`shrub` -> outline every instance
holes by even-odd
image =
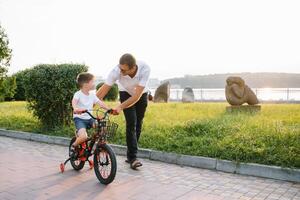
[[[110,90],[104,98],[104,100],[111,101],[116,101],[118,98],[118,92],[119,92],[117,84],[114,84],[111,88]],[[97,91],[104,83],[99,83],[96,87]]]
[[[87,71],[88,67],[84,65],[76,64],[64,64],[56,65],[42,64],[34,67],[26,71],[24,80],[25,96],[28,103],[28,108],[33,111],[33,113],[41,122],[43,127],[49,130],[57,128],[60,128],[64,125],[69,125],[71,121],[72,117],[72,109],[71,102],[73,95],[77,90],[76,77],[79,73]]]
[[[20,101],[24,101],[26,99],[25,96],[25,90],[24,81],[26,72],[30,70],[21,70],[23,71],[19,71],[12,76],[16,78],[16,90],[14,95],[14,99]]]
[[[8,101],[12,99],[14,96],[16,88],[16,81],[15,77],[5,77],[1,79],[0,80],[0,101],[4,101],[4,100]]]

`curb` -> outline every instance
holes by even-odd
[[[181,166],[185,166],[208,169],[231,173],[261,177],[287,181],[296,182],[300,183],[300,169],[284,168],[276,166],[271,166],[259,164],[249,163],[237,163],[237,162],[206,157],[185,155],[173,153],[164,152],[148,149],[144,149],[140,148],[138,152],[139,157],[148,159],[172,164],[176,164]],[[59,145],[68,146],[70,142],[70,138],[55,136],[51,136],[40,134],[19,131],[15,131],[3,129],[0,129],[0,136],[3,136],[33,141]],[[114,150],[116,154],[126,156],[127,148],[126,146],[110,144]]]

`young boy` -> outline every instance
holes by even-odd
[[[74,114],[73,116],[76,128],[76,136],[77,136],[76,140],[73,144],[73,147],[76,147],[87,139],[87,129],[93,127],[94,120],[87,113],[83,113],[81,112],[85,110],[89,110],[93,109],[94,105],[96,104],[100,105],[100,107],[106,110],[109,110],[109,107],[98,98],[94,93],[90,93],[90,89],[91,90],[95,88],[94,80],[94,76],[90,73],[84,72],[85,73],[80,73],[77,77],[77,82],[80,88],[80,90],[75,93],[73,97],[72,103],[73,111],[74,109]]]

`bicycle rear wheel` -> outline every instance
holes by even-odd
[[[86,162],[81,160],[77,157],[79,156],[73,157],[72,152],[73,154],[74,150],[72,146],[73,142],[74,143],[76,139],[76,137],[73,137],[70,143],[69,148],[69,156],[71,157],[70,162],[74,170],[78,171],[82,169],[84,167],[85,163]]]
[[[94,168],[95,174],[98,179],[101,183],[106,185],[111,183],[114,179],[116,174],[117,169],[117,165],[116,158],[115,154],[110,146],[106,144],[103,144],[99,146],[98,145],[96,151],[95,149],[94,160]]]

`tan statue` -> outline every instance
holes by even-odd
[[[168,81],[162,84],[156,89],[154,97],[154,102],[168,102],[170,94],[170,84]]]
[[[243,103],[247,103],[250,105],[254,105],[259,103],[259,102],[254,92],[247,86],[242,78],[238,77],[228,77],[226,81],[227,83],[225,90],[225,92],[226,98],[229,104],[234,105],[242,105]]]

